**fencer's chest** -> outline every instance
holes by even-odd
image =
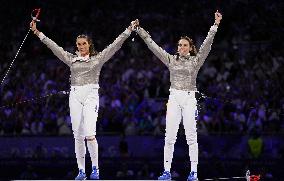
[[[71,71],[76,72],[84,72],[89,71],[94,68],[97,64],[97,61],[93,60],[94,59],[84,60],[75,60],[77,59],[73,60],[71,68]]]
[[[178,59],[180,60],[175,60],[171,62],[170,67],[170,71],[172,74],[179,75],[189,76],[191,71],[192,64],[190,60],[188,59]]]

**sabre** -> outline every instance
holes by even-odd
[[[41,100],[41,99],[50,97],[58,95],[69,95],[69,91],[67,90],[62,90],[64,91],[59,91],[55,93],[49,93],[42,96],[36,97],[29,99],[24,100],[17,102],[4,105],[0,106],[0,110],[3,109],[10,107],[14,107],[21,104],[26,104],[32,102]]]
[[[244,180],[245,179],[247,181],[259,181],[261,177],[260,175],[250,175],[250,171],[248,170],[247,169],[246,174],[245,176],[237,177],[231,177],[225,178],[219,177],[221,178],[204,179],[204,181],[208,181],[223,180],[231,180],[240,179]]]
[[[40,21],[38,18],[41,10],[40,8],[39,8],[35,9],[34,9],[31,14],[31,17],[33,21],[41,22]],[[36,12],[36,16],[33,16],[33,13]]]
[[[7,76],[10,71],[11,67],[12,67],[14,62],[18,55],[25,41],[31,30],[30,27],[22,42],[14,58],[10,64],[9,63],[9,67],[4,76],[1,82],[0,88],[4,88],[2,87],[5,80]],[[35,9],[31,12],[31,17],[33,21],[35,21],[39,22],[40,20],[38,19],[41,9],[39,8]],[[35,16],[32,15],[35,14]]]

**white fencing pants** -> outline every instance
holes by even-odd
[[[182,90],[170,89],[170,93],[168,102],[167,106],[166,125],[165,141],[164,152],[164,167],[166,171],[170,171],[171,167],[171,164],[173,156],[174,149],[174,145],[176,141],[178,129],[182,118],[184,127],[187,143],[189,147],[189,155],[191,163],[191,171],[197,172],[198,156],[197,130],[196,127],[197,102],[195,96],[195,91],[184,91]]]
[[[70,114],[72,126],[75,142],[75,151],[77,160],[78,168],[85,170],[85,159],[86,149],[85,138],[92,137],[90,144],[88,141],[88,149],[92,160],[92,164],[97,166],[98,160],[98,155],[97,142],[95,138],[96,132],[96,124],[98,115],[99,103],[99,97],[98,93],[99,85],[97,84],[88,84],[81,86],[71,86],[71,89],[69,97],[69,102]]]

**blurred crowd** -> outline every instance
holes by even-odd
[[[92,37],[98,51],[101,51],[115,39],[134,19],[139,18],[141,26],[150,33],[154,41],[170,53],[174,54],[176,50],[176,45],[181,35],[187,35],[194,40],[198,49],[201,45],[214,21],[214,13],[218,8],[224,18],[219,27],[209,56],[198,74],[197,83],[198,92],[197,97],[199,106],[198,129],[200,134],[221,133],[247,133],[254,131],[265,133],[283,133],[284,129],[283,118],[284,108],[283,79],[281,75],[284,71],[283,44],[283,20],[280,9],[281,0],[270,2],[261,0],[256,3],[246,0],[226,1],[226,3],[194,0],[189,2],[164,0],[156,4],[149,0],[143,1],[93,1],[89,0],[84,3],[62,0],[58,1],[53,0],[46,2],[37,2],[38,7],[42,7],[41,21],[38,25],[38,29],[66,50],[71,52],[75,52],[75,39],[78,34],[86,33]],[[98,134],[123,133],[127,135],[164,135],[166,107],[170,87],[169,72],[165,65],[153,55],[137,34],[132,33],[131,37],[126,41],[122,47],[103,67],[100,78],[100,102],[99,117],[97,123],[97,130]],[[3,84],[1,85],[0,114],[0,135],[67,135],[72,134],[69,112],[67,92],[70,86],[69,78],[70,74],[69,68],[55,57],[49,49],[45,47],[35,35],[30,34]],[[0,27],[0,52],[1,62],[0,66],[1,78],[4,76],[19,47],[28,29],[30,18],[29,13],[35,5],[26,0],[17,2],[21,8],[14,12],[13,1],[5,2],[0,10],[5,10],[0,18],[2,23]]]

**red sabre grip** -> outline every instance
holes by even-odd
[[[38,18],[40,14],[41,9],[39,8],[37,8],[32,11],[31,16],[34,21],[38,21],[39,23],[40,20]],[[34,17],[33,14],[36,13],[36,14]]]

